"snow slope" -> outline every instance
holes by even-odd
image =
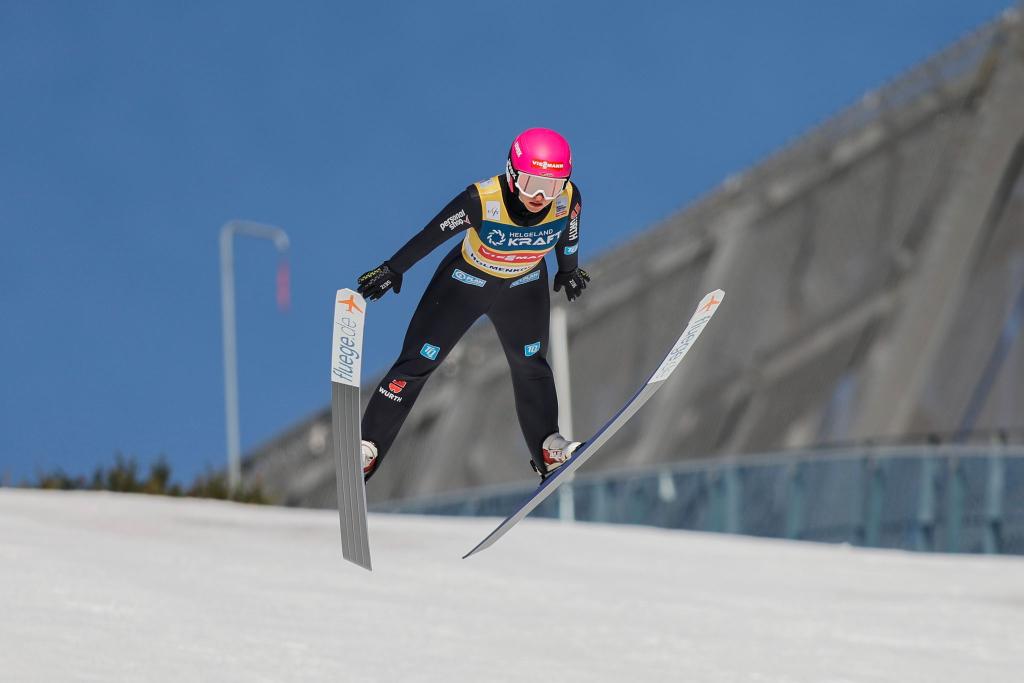
[[[498,520],[370,516],[375,571],[369,574],[341,559],[337,515],[331,512],[258,507],[216,502],[101,493],[64,493],[0,489],[0,681],[782,681],[845,682],[1021,681],[1024,674],[1024,559],[936,556],[617,526],[571,525],[528,519],[490,550],[468,560],[460,559]]]

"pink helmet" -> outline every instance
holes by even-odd
[[[518,135],[511,145],[507,162],[507,178],[511,190],[522,183],[518,183],[520,173],[548,178],[568,179],[572,172],[572,156],[569,144],[559,133],[547,128],[531,128]],[[521,192],[526,188],[520,186]]]

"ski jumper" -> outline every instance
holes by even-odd
[[[558,431],[556,391],[547,358],[550,305],[545,255],[555,249],[560,271],[577,268],[581,196],[573,182],[543,210],[532,214],[510,190],[504,174],[468,186],[386,263],[400,274],[453,235],[465,232],[463,239],[442,261],[426,289],[410,321],[400,355],[374,392],[362,420],[362,438],[376,443],[379,454],[375,470],[391,446],[426,381],[475,321],[485,314],[494,325],[510,367],[517,414],[531,457],[538,460],[544,438]]]

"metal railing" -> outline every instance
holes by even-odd
[[[631,524],[924,551],[1024,554],[1024,449],[996,442],[982,446],[944,445],[779,453],[677,463],[656,467],[578,476],[570,483],[576,521]],[[505,516],[533,488],[532,484],[485,488],[419,499],[378,504],[373,509],[378,512],[472,516]],[[560,518],[566,513],[552,497],[533,512],[534,517]]]

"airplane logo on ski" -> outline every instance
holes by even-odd
[[[711,300],[700,309],[703,312],[709,312],[720,303],[721,303],[721,299],[716,299],[714,293],[711,294]]]
[[[354,295],[350,295],[350,297],[346,300],[339,299],[337,303],[344,305],[348,307],[348,312],[351,313],[354,309],[361,313],[365,312],[357,304],[354,299]]]

